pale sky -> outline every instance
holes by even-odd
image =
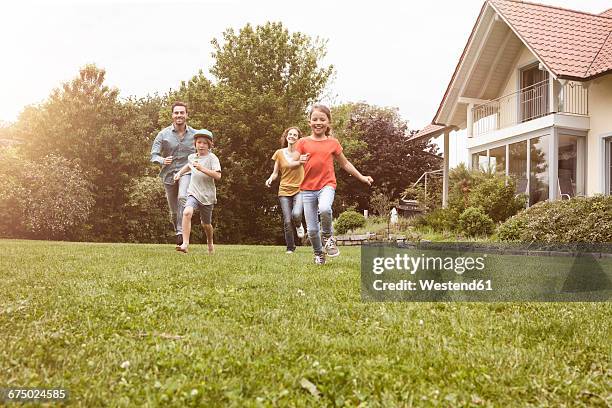
[[[121,1],[8,1],[1,4],[0,41],[3,59],[0,69],[0,121],[14,121],[25,106],[43,101],[54,88],[78,75],[79,68],[90,62],[107,70],[107,84],[119,88],[122,96],[139,96],[178,88],[181,80],[188,80],[201,69],[211,78],[208,70],[212,64],[210,41],[229,27],[239,29],[248,22],[254,25],[280,20],[286,28],[328,40],[326,62],[336,65],[336,77],[330,88],[335,103],[364,101],[375,105],[397,107],[411,129],[420,129],[432,120],[484,1],[480,0],[440,1],[435,0],[414,2],[391,0],[336,2],[316,0],[298,2],[273,0],[257,1],[218,0],[182,1],[159,0],[152,2],[131,0]],[[539,2],[598,14],[612,6],[611,0],[541,0]]]

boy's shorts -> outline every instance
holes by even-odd
[[[215,205],[205,205],[201,203],[193,196],[189,195],[186,202],[185,207],[191,207],[195,210],[199,210],[200,214],[200,219],[202,224],[211,224],[212,218],[212,212]]]

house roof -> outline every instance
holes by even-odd
[[[428,138],[428,139],[440,136],[442,134],[446,131],[444,130],[455,128],[451,126],[442,126],[433,124],[429,124],[415,134],[411,136],[408,140],[411,141],[424,138]]]
[[[466,119],[466,110],[458,107],[468,101],[488,100],[496,97],[503,88],[513,63],[523,48],[527,48],[542,65],[556,78],[584,81],[612,72],[612,8],[600,14],[593,14],[516,0],[486,0],[477,19],[432,123],[440,125],[464,126]]]
[[[610,10],[598,15],[551,6],[512,0],[487,0],[492,7],[526,45],[556,77],[577,80],[583,80],[612,70],[612,43],[610,37],[612,30],[612,11]]]

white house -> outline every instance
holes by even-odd
[[[465,129],[468,136],[467,144],[473,167],[488,167],[517,179],[517,191],[529,194],[529,204],[544,200],[554,200],[579,195],[612,194],[612,9],[596,14],[513,0],[487,0],[484,4],[431,125],[420,131],[414,138],[434,137],[444,134],[446,153],[453,131]],[[448,157],[445,157],[445,202],[448,182]]]

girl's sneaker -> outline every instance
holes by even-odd
[[[334,237],[330,237],[326,239],[325,238],[323,248],[329,257],[335,257],[341,254],[336,244],[336,240]]]
[[[314,255],[314,263],[318,265],[324,265],[325,263],[325,254],[321,254],[319,255]]]

